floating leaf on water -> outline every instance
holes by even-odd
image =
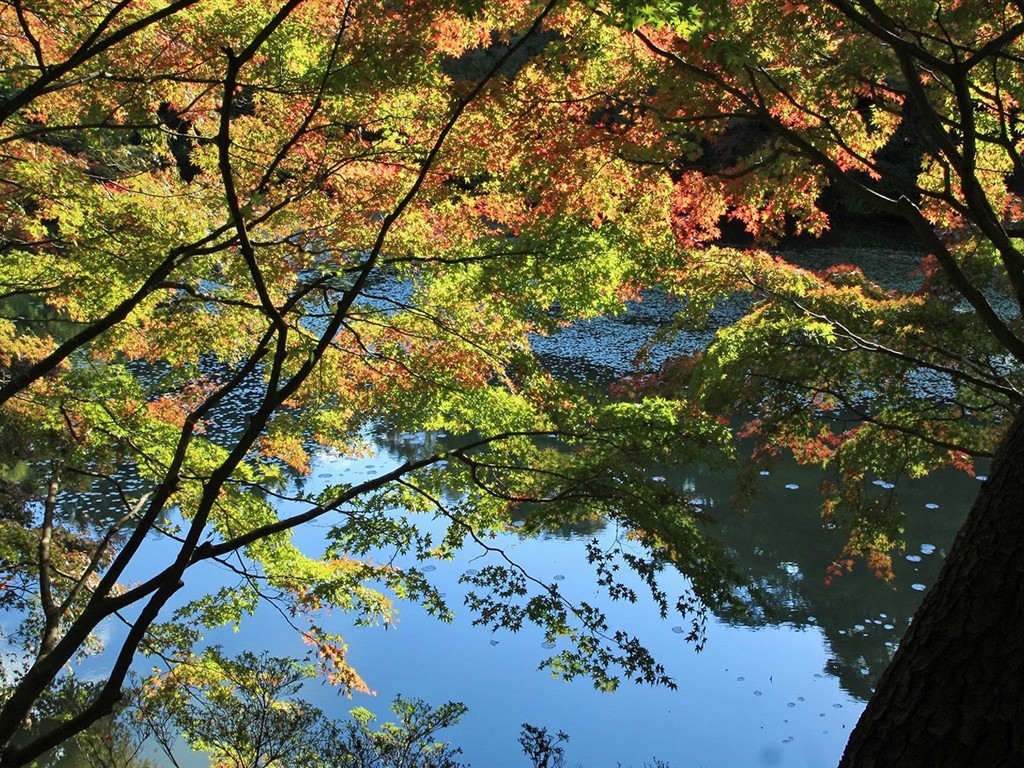
[[[493,639],[489,641],[489,642],[491,646],[495,646],[499,644],[499,641],[494,639]]]

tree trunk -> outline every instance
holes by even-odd
[[[1000,766],[1024,767],[1024,409],[1020,410],[1000,447],[991,471],[956,538],[936,584],[929,591],[847,744],[840,768],[996,768]]]

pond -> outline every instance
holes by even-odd
[[[440,735],[463,748],[463,761],[478,768],[529,766],[516,740],[523,723],[569,733],[565,765],[593,768],[666,765],[676,768],[745,768],[752,765],[827,768],[836,765],[852,727],[928,586],[935,581],[943,556],[978,489],[978,480],[950,472],[892,489],[880,478],[880,492],[897,491],[907,511],[906,551],[896,557],[894,580],[887,582],[862,569],[827,582],[827,568],[841,550],[842,534],[824,528],[818,513],[820,472],[784,463],[757,478],[757,495],[744,514],[731,509],[735,477],[695,467],[664,476],[664,481],[696,494],[742,575],[769,599],[748,614],[710,616],[702,652],[686,641],[688,621],[678,616],[660,619],[654,604],[605,603],[611,627],[629,629],[652,651],[678,685],[677,691],[625,683],[614,693],[599,693],[585,680],[563,683],[536,668],[549,652],[538,629],[493,633],[475,626],[461,602],[460,576],[489,562],[470,548],[455,561],[435,564],[430,574],[457,613],[453,624],[442,624],[413,605],[399,605],[399,624],[390,628],[354,628],[344,614],[334,614],[329,628],[345,635],[352,663],[375,693],[346,700],[328,687],[308,686],[305,696],[328,712],[342,717],[353,706],[367,707],[384,722],[395,694],[436,704],[459,700],[470,708],[459,726]],[[628,372],[632,358],[671,308],[655,296],[620,317],[574,326],[557,338],[535,342],[552,369],[568,376],[607,381]],[[593,600],[599,595],[584,544],[595,538],[606,547],[622,538],[613,527],[597,527],[523,540],[511,533],[492,542],[537,578],[556,581],[568,597]],[[326,485],[372,477],[416,456],[435,435],[387,435],[375,435],[376,456],[356,460],[319,453],[302,488],[314,493]],[[230,651],[266,649],[279,655],[304,653],[298,637],[273,610],[260,610],[237,634],[225,631],[209,637]],[[875,254],[878,268],[901,279],[913,266],[911,254]],[[679,336],[670,351],[688,352],[707,344],[711,331]],[[323,529],[314,525],[300,532],[300,543],[314,552],[322,545]],[[190,577],[208,589],[226,576],[211,569]],[[725,323],[744,307],[740,304],[719,308],[718,319]],[[835,263],[843,254],[812,252],[806,259]],[[205,766],[205,757],[182,755],[182,766]],[[667,588],[674,595],[687,586],[678,576]],[[870,275],[873,257],[859,253],[858,260]]]
[[[375,694],[345,699],[328,687],[309,686],[306,697],[328,712],[344,715],[351,706],[367,707],[385,721],[394,695],[419,698],[436,705],[453,699],[470,707],[459,726],[441,735],[462,747],[466,764],[491,768],[529,766],[516,741],[522,722],[567,733],[566,766],[643,766],[663,761],[674,768],[740,768],[751,765],[827,768],[836,764],[850,731],[926,589],[935,579],[944,553],[977,488],[977,481],[953,472],[903,487],[900,496],[909,509],[906,552],[895,564],[895,579],[888,583],[861,569],[825,584],[826,569],[843,541],[837,533],[822,530],[818,507],[816,471],[787,464],[760,479],[760,493],[745,515],[728,512],[731,479],[720,474],[692,472],[665,480],[689,485],[718,513],[720,531],[741,572],[771,595],[771,610],[745,618],[711,617],[703,652],[684,640],[687,626],[677,615],[661,621],[653,604],[607,604],[610,625],[628,628],[652,650],[678,684],[677,691],[625,683],[613,694],[597,692],[584,680],[561,683],[536,667],[547,653],[539,630],[493,633],[472,625],[467,611],[459,611],[460,575],[489,561],[468,550],[458,561],[438,564],[431,573],[458,614],[451,625],[442,624],[412,605],[400,604],[397,627],[354,628],[342,613],[331,619],[331,628],[346,635],[351,660]],[[595,599],[598,593],[583,547],[594,536],[608,544],[618,533],[607,529],[522,540],[512,535],[493,541],[536,577],[556,580],[568,596]],[[304,648],[279,615],[261,610],[238,634],[223,631],[210,637],[232,651],[267,648],[276,654],[302,653]],[[309,486],[377,473],[405,460],[407,452],[393,445],[362,462],[321,455],[315,463]],[[303,531],[303,544],[316,548],[318,528]],[[210,587],[203,573],[191,577]],[[203,758],[182,765],[206,765]]]

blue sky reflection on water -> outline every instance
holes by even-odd
[[[921,596],[918,584],[931,583],[957,519],[936,528],[937,498],[945,509],[965,508],[977,484],[963,476],[947,479],[945,488],[915,485],[906,493],[908,505],[921,511],[910,519],[907,557],[898,559],[896,584],[885,584],[861,572],[824,587],[823,567],[832,552],[817,517],[815,472],[789,466],[765,478],[760,501],[725,534],[745,573],[772,586],[780,599],[777,613],[763,622],[709,618],[707,646],[699,655],[685,639],[686,620],[674,615],[662,621],[652,605],[606,604],[610,626],[636,633],[679,684],[677,691],[625,683],[613,695],[596,692],[585,679],[565,683],[536,668],[545,655],[540,631],[530,626],[515,634],[470,626],[468,611],[461,606],[459,575],[487,563],[469,549],[455,561],[426,565],[457,614],[454,624],[443,625],[413,604],[399,604],[399,622],[395,627],[354,628],[345,613],[335,612],[326,623],[347,638],[350,660],[376,694],[344,699],[327,686],[309,685],[305,697],[339,717],[356,705],[373,710],[383,722],[395,694],[419,698],[435,705],[454,699],[470,707],[459,727],[441,735],[464,748],[463,761],[477,768],[512,768],[529,765],[516,740],[522,722],[569,733],[565,765],[590,768],[655,765],[655,757],[675,768],[739,768],[762,766],[822,768],[836,764],[873,680],[879,674]],[[555,579],[570,597],[594,600],[599,595],[582,546],[589,535],[520,540],[512,534],[497,540],[515,560],[538,578]],[[230,651],[267,649],[276,654],[301,654],[305,647],[274,610],[262,609],[237,632],[220,631],[209,637]],[[304,484],[307,491],[385,471],[402,459],[383,448],[377,456],[360,460],[320,456]],[[732,485],[729,477],[697,475],[684,480],[706,495],[709,509],[724,519],[730,518],[720,492]],[[296,541],[316,552],[331,520],[302,529]],[[189,579],[209,590],[225,574],[210,570]],[[616,532],[607,528],[597,535],[610,543]]]
[[[823,530],[817,507],[818,472],[782,464],[760,480],[757,500],[745,515],[734,514],[726,501],[735,489],[735,477],[693,468],[667,478],[701,497],[744,576],[771,591],[774,609],[752,617],[709,617],[706,648],[699,654],[684,640],[688,622],[675,615],[661,621],[652,605],[606,604],[611,628],[626,628],[645,643],[680,686],[676,691],[624,683],[615,694],[598,693],[584,679],[565,684],[536,667],[545,656],[540,630],[528,627],[518,634],[474,628],[460,596],[459,574],[487,563],[468,550],[455,563],[435,563],[430,575],[447,595],[457,620],[443,625],[414,605],[399,604],[399,624],[390,628],[355,628],[343,612],[332,614],[328,626],[347,637],[350,660],[376,694],[345,699],[326,686],[310,685],[305,696],[338,717],[361,705],[387,720],[391,700],[398,693],[437,705],[452,699],[470,707],[460,726],[440,735],[464,748],[463,761],[476,768],[527,768],[516,739],[522,722],[569,734],[565,766],[640,768],[663,760],[672,768],[828,768],[835,766],[872,686],[886,664],[926,588],[934,581],[944,552],[978,487],[975,480],[949,473],[897,488],[908,511],[906,552],[896,554],[894,583],[882,582],[862,570],[825,585],[825,570],[842,545],[841,534]],[[534,341],[553,369],[584,378],[613,378],[630,369],[629,362],[656,324],[634,307],[627,316],[581,324],[565,337]],[[556,578],[567,595],[594,600],[597,588],[583,550],[591,534],[520,541],[512,535],[501,540],[515,560],[539,578]],[[351,460],[320,454],[302,489],[315,494],[328,484],[360,481],[386,471],[421,450],[422,434],[393,438],[372,458]],[[208,638],[230,651],[266,649],[279,655],[304,653],[304,645],[274,610],[263,608],[236,633],[221,630]],[[300,530],[297,541],[310,552],[320,551],[329,520]],[[208,568],[188,578],[209,591],[229,576]],[[677,337],[678,353],[707,344],[706,333]],[[641,308],[658,318],[668,309],[654,296]],[[887,478],[878,478],[879,493],[893,489]],[[206,765],[205,759],[181,761],[186,768]],[[597,535],[610,541],[616,531],[605,529]]]

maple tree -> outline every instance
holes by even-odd
[[[261,768],[265,766],[319,767],[332,765],[359,768],[390,766],[397,768],[458,768],[458,749],[435,740],[438,731],[456,724],[467,710],[461,703],[448,702],[435,708],[421,701],[396,697],[390,707],[399,720],[373,731],[374,715],[362,707],[351,710],[351,719],[341,725],[317,707],[299,697],[303,682],[318,675],[315,665],[298,663],[295,659],[243,652],[236,658],[226,657],[219,647],[208,648],[192,662],[180,666],[140,696],[141,700],[130,705],[140,736],[153,738],[175,763],[173,750],[179,737],[184,736],[194,748],[210,755],[212,764],[221,768]]]
[[[0,274],[0,391],[4,508],[0,523],[0,604],[21,619],[9,635],[0,712],[0,766],[24,765],[98,722],[117,704],[137,654],[149,654],[171,674],[200,656],[206,629],[240,624],[267,600],[279,606],[309,645],[311,660],[342,691],[366,688],[324,612],[338,606],[365,623],[392,622],[394,596],[419,601],[442,619],[450,610],[416,562],[447,557],[466,542],[490,551],[489,534],[510,530],[513,509],[534,507],[524,535],[578,518],[607,515],[635,532],[629,563],[641,571],[665,611],[670,604],[654,577],[665,565],[693,566],[693,595],[680,596],[700,641],[702,603],[731,598],[728,563],[703,543],[687,500],[649,477],[638,459],[670,462],[727,451],[725,426],[661,396],[626,403],[552,376],[529,348],[529,339],[580,319],[618,310],[648,279],[643,253],[673,243],[664,221],[673,192],[660,170],[616,156],[628,140],[596,118],[608,101],[599,87],[628,39],[583,5],[372,0],[260,2],[122,0],[114,5],[17,1],[0,9],[2,270]],[[517,628],[532,620],[562,645],[546,664],[562,676],[590,675],[598,687],[614,688],[621,676],[671,684],[662,668],[629,633],[609,631],[597,607],[574,603],[502,558],[473,577],[470,601],[481,622]],[[314,450],[360,456],[371,428],[445,433],[447,438],[392,470],[308,495],[291,478],[309,472]],[[115,620],[127,628],[106,650],[103,683],[62,700],[74,660],[97,649],[96,631]],[[291,531],[314,520],[329,522],[322,553],[299,550]],[[616,552],[592,551],[600,580],[620,598],[630,594],[613,579]],[[225,586],[180,597],[185,583],[204,583],[205,566],[231,574]],[[417,525],[417,513],[447,522],[442,534]],[[90,493],[115,500],[90,511]]]
[[[293,610],[322,668],[342,687],[363,685],[319,609],[337,604],[369,622],[391,620],[391,602],[375,583],[446,616],[448,608],[421,570],[371,558],[380,549],[427,560],[508,527],[510,509],[535,504],[526,532],[579,516],[606,515],[630,527],[650,558],[632,562],[647,576],[671,562],[694,580],[694,597],[708,606],[731,599],[728,566],[695,525],[689,503],[643,471],[647,464],[729,456],[732,416],[752,412],[744,430],[764,462],[783,449],[834,472],[824,512],[851,532],[835,570],[862,555],[884,574],[900,520],[871,483],[997,456],[968,523],[849,746],[847,765],[995,763],[1021,751],[1017,709],[990,703],[1020,701],[1013,628],[1019,624],[1019,465],[1021,328],[1019,44],[1023,11],[1017,2],[631,2],[340,1],[13,2],[0,10],[0,205],[4,210],[0,281],[0,429],[5,437],[0,605],[24,615],[0,713],[0,765],[23,765],[111,711],[138,651],[191,660],[206,628],[240,623],[265,598]],[[528,336],[612,311],[650,284],[685,300],[678,326],[706,322],[718,300],[749,294],[752,310],[721,329],[703,355],[673,363],[612,397],[554,378],[531,351]],[[628,634],[606,634],[596,608],[572,604],[511,566],[481,570],[471,602],[484,622],[515,627],[532,618],[570,646],[547,662],[553,670],[613,688],[619,676],[669,682]],[[853,264],[814,272],[757,248],[718,248],[723,216],[760,241],[828,230],[827,196],[908,222],[929,253],[915,284],[898,290],[873,283]],[[291,490],[288,474],[308,472],[314,447],[358,455],[376,423],[400,430],[444,430],[450,440],[389,472],[309,498]],[[128,623],[104,686],[47,728],[24,728],[105,618]],[[174,606],[182,582],[213,562],[238,574],[235,585]],[[75,500],[97,486],[117,497],[121,511],[102,521],[74,516]],[[324,558],[299,551],[289,532],[321,518],[332,523]],[[161,535],[174,553],[140,577],[133,572],[150,536]],[[450,525],[437,539],[394,509],[440,515]],[[593,551],[600,580],[608,585],[614,566]]]
[[[944,565],[850,739],[841,765],[1011,765],[1024,753],[1019,651],[1012,640],[1022,622],[1019,597],[1024,576],[1019,515],[1024,496],[1019,471],[1024,444],[1022,398],[1024,253],[1021,249],[1021,43],[1024,9],[1019,2],[881,2],[877,0],[765,3],[755,2],[609,3],[603,10],[611,22],[634,32],[639,45],[634,68],[648,67],[647,89],[616,92],[633,111],[662,126],[663,138],[655,148],[676,185],[673,220],[680,246],[691,253],[660,281],[688,302],[678,324],[706,323],[716,302],[740,294],[750,297],[750,312],[721,329],[703,354],[673,363],[642,382],[651,392],[684,393],[708,413],[751,414],[741,432],[756,442],[755,458],[768,462],[781,451],[826,468],[824,515],[849,529],[850,541],[833,568],[839,574],[861,555],[884,576],[901,535],[901,513],[879,489],[951,464],[972,473],[978,458],[993,459],[991,471]],[[916,275],[902,276],[900,286],[880,286],[853,263],[815,270],[762,250],[714,248],[723,220],[734,219],[755,239],[768,242],[786,235],[817,236],[827,229],[831,213],[860,209],[869,228],[904,221],[927,253]]]

